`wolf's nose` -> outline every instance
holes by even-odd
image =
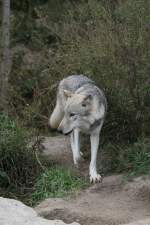
[[[58,130],[56,128],[52,128],[50,124],[48,122],[48,130],[51,132],[56,132]]]
[[[61,128],[59,126],[57,130],[57,131],[62,134],[63,133]]]
[[[58,130],[49,126],[48,129],[50,132],[56,132]]]

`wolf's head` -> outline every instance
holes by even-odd
[[[93,110],[93,99],[92,95],[85,95],[73,93],[70,92],[65,90],[64,93],[66,97],[67,98],[64,112],[64,116],[58,128],[58,130],[64,132],[62,133],[67,134],[71,133],[73,129],[77,128],[80,130],[85,131],[85,132],[89,130],[91,124],[93,119],[91,114]]]

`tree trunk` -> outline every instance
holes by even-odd
[[[10,70],[10,0],[3,0],[3,4],[2,24],[2,52],[1,59],[0,78],[0,109],[6,110],[7,108],[7,99],[8,85],[8,81]]]

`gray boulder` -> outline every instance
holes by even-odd
[[[146,218],[148,219],[145,219],[137,221],[131,223],[125,224],[123,225],[150,225],[150,218]]]
[[[0,197],[0,225],[63,225],[67,224],[60,220],[49,220],[39,217],[35,211],[31,208],[25,205],[19,201],[13,199],[9,199]],[[73,222],[75,223],[71,223],[70,225],[79,225],[79,223]]]

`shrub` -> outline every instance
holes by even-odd
[[[107,151],[103,151],[102,162],[102,169],[104,173],[123,172],[127,174],[129,176],[137,176],[141,175],[146,174],[150,175],[150,141],[147,137],[143,139],[139,139],[134,143],[127,146],[123,145],[109,143],[104,147],[108,150]]]
[[[40,170],[40,168],[35,156],[35,152],[29,146],[28,148],[29,140],[29,132],[27,135],[27,133],[24,129],[20,127],[12,120],[8,118],[9,117],[3,114],[0,114],[0,170],[0,186],[1,188],[5,188],[5,190],[9,190],[15,193],[22,194],[26,192],[32,187],[36,177]]]
[[[61,167],[57,167],[53,165],[53,162],[45,162],[43,166],[37,157],[34,148],[29,147],[30,140],[29,136],[30,134],[22,128],[15,122],[7,116],[3,114],[0,114],[0,178],[0,187],[3,196],[19,198],[28,204],[32,205],[46,198],[51,197],[61,197],[74,191],[80,188],[85,186],[85,181],[82,180],[69,170]]]
[[[90,1],[65,2],[61,5],[53,3],[53,7],[57,7],[62,8],[60,20],[57,16],[53,14],[51,1],[47,2],[40,7],[37,4],[36,10],[41,18],[47,18],[43,20],[34,19],[34,23],[40,23],[40,26],[36,26],[36,36],[39,42],[44,39],[44,32],[41,33],[41,27],[49,27],[59,40],[52,46],[42,42],[42,50],[34,50],[33,55],[29,54],[29,59],[34,59],[35,54],[39,56],[40,60],[36,58],[31,62],[26,63],[25,60],[17,67],[13,67],[12,74],[14,77],[14,90],[19,89],[15,96],[14,103],[22,95],[22,102],[18,101],[17,112],[21,111],[25,120],[33,126],[44,129],[47,122],[47,118],[51,112],[54,105],[56,94],[56,88],[58,81],[70,74],[84,74],[95,80],[96,84],[105,90],[108,100],[108,108],[107,125],[105,122],[105,136],[114,141],[118,142],[122,141],[133,142],[140,136],[148,136],[150,123],[149,103],[150,98],[149,77],[149,55],[147,46],[149,42],[149,33],[148,26],[150,5],[147,0],[142,1],[130,0],[118,2],[119,1],[106,1],[88,0]],[[20,79],[21,85],[18,85],[17,79],[21,73]]]
[[[146,174],[150,175],[150,140],[148,139],[139,139],[138,141],[133,144],[133,146],[131,146],[126,149],[125,148],[124,157],[124,167],[127,168],[128,171],[130,176],[136,176],[144,174]]]

